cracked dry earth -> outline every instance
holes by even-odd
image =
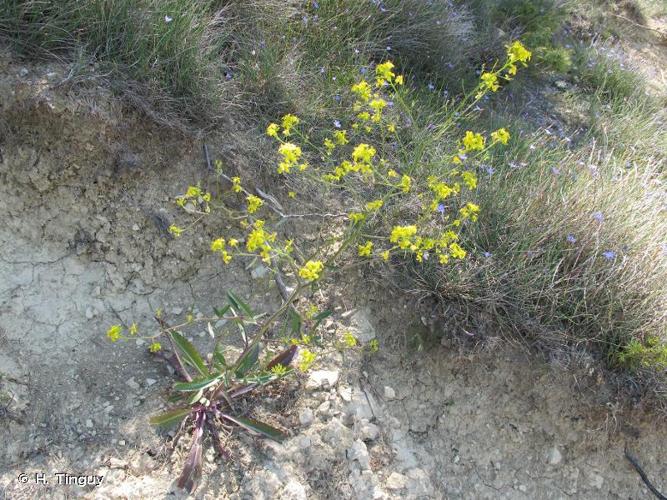
[[[263,273],[234,266],[223,270],[206,252],[206,238],[225,228],[211,221],[201,229],[202,238],[170,240],[164,226],[178,218],[169,201],[190,183],[205,179],[199,145],[163,131],[123,108],[117,100],[100,89],[70,91],[54,88],[69,69],[61,66],[25,66],[0,58],[0,215],[0,492],[7,498],[182,498],[174,483],[185,449],[167,454],[168,435],[148,427],[147,416],[161,409],[169,378],[165,368],[148,357],[145,345],[109,345],[103,334],[110,323],[137,321],[141,330],[150,331],[153,311],[160,306],[171,321],[196,302],[202,310],[220,304],[227,288],[268,310],[280,298]],[[626,443],[661,490],[667,489],[666,430],[658,415],[619,403],[591,367],[562,369],[558,363],[541,361],[488,336],[478,349],[447,340],[419,351],[410,342],[423,329],[411,298],[351,284],[329,289],[335,314],[324,328],[332,337],[349,328],[364,342],[377,337],[381,351],[368,357],[352,351],[325,356],[308,376],[287,383],[263,402],[274,423],[292,431],[290,439],[280,445],[243,435],[228,444],[236,461],[221,465],[206,453],[204,477],[196,498],[527,498],[649,498],[650,493],[622,455]],[[98,487],[56,485],[56,472],[105,476]],[[443,339],[456,338],[457,324],[438,327]],[[50,484],[35,484],[34,473],[44,473]],[[205,344],[203,333],[193,332],[194,342]],[[27,484],[17,481],[20,472],[29,474]]]

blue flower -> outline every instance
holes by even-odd
[[[435,89],[435,85],[433,83],[429,82],[428,87],[429,90],[432,91]]]
[[[437,207],[437,211],[442,214],[444,214],[445,210],[445,205],[443,203],[439,203]]]
[[[602,253],[602,254],[605,259],[610,261],[616,258],[616,254],[617,253],[611,250],[608,250]]]
[[[488,175],[491,176],[495,173],[495,169],[491,166],[486,166],[486,168],[485,169]]]
[[[334,120],[334,122],[333,123],[335,128],[341,128],[341,122],[338,120]]]
[[[483,254],[485,258],[489,258],[493,255],[489,252],[487,251],[486,250]]]
[[[556,176],[557,176],[562,172],[556,167],[552,167],[551,170],[552,174]]]
[[[604,221],[604,216],[602,212],[601,211],[597,211],[593,213],[592,216],[595,220],[601,223]]]
[[[566,241],[569,243],[573,244],[577,242],[577,240],[575,236],[571,234],[568,234],[566,238]]]

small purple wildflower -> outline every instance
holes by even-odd
[[[338,94],[334,95],[334,100],[338,103],[340,103],[342,99],[343,98],[339,95]]]
[[[164,18],[165,23],[169,23],[173,21],[173,18],[167,15],[165,15]]]
[[[611,250],[608,250],[602,253],[602,254],[605,259],[609,261],[613,260],[616,256],[616,252],[615,252]]]
[[[233,75],[231,71],[230,73],[229,71],[225,73],[225,79],[228,81],[233,79]]]
[[[362,75],[365,75],[367,73],[368,69],[367,67],[361,67],[360,70],[359,70]]]
[[[333,123],[335,128],[341,128],[341,122],[338,120],[334,120],[334,122]]]
[[[568,234],[566,238],[566,241],[569,243],[573,244],[577,242],[577,240],[575,236],[571,234]]]
[[[391,46],[387,46],[386,49],[387,51],[391,51],[392,49],[392,47]]]
[[[429,90],[432,91],[435,89],[435,85],[433,83],[429,82],[428,87]]]
[[[551,171],[553,175],[557,176],[560,175],[561,172],[559,168],[555,167],[551,167]]]
[[[492,257],[492,253],[491,253],[487,251],[486,250],[483,254],[483,255],[485,258],[489,258]]]
[[[495,169],[491,166],[486,166],[485,170],[488,175],[491,176],[495,173]]]
[[[597,222],[602,223],[604,220],[604,216],[602,212],[601,211],[597,211],[593,213],[592,216]]]
[[[439,203],[437,207],[437,211],[442,214],[444,214],[445,210],[445,205],[443,203]]]

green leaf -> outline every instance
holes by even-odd
[[[149,421],[151,425],[164,426],[168,426],[179,422],[186,416],[191,413],[192,409],[189,407],[179,407],[160,414],[153,417],[151,417]]]
[[[227,295],[228,299],[232,306],[236,309],[243,312],[247,316],[252,319],[255,315],[255,314],[251,307],[241,299],[232,292],[228,290]]]
[[[232,305],[228,304],[222,308],[214,308],[215,315],[221,318],[230,310],[231,306]]]
[[[217,374],[215,376],[207,377],[190,382],[179,382],[174,384],[174,390],[182,392],[191,392],[196,391],[203,390],[209,387],[214,384],[220,379],[223,375]]]
[[[315,324],[312,331],[316,331],[319,326],[322,322],[325,319],[332,315],[332,311],[328,310],[327,310],[320,313],[313,318],[315,320]]]
[[[213,353],[213,358],[215,362],[223,368],[227,368],[228,367],[224,354],[220,349],[220,345],[218,344],[217,344]]]
[[[195,369],[203,376],[208,375],[208,371],[201,356],[192,344],[178,332],[173,331],[169,333],[174,343],[181,353],[184,361]]]
[[[239,358],[236,363],[235,368],[235,373],[237,378],[243,378],[257,363],[259,356],[260,348],[259,344],[254,344],[244,351]]]
[[[281,443],[287,436],[281,431],[269,425],[250,418],[238,416],[236,418],[224,413],[222,417],[250,431],[258,433],[268,438]]]
[[[288,308],[288,319],[292,332],[294,336],[298,337],[300,336],[302,321],[301,316],[292,308]]]

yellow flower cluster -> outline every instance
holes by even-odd
[[[498,80],[498,76],[495,73],[485,72],[481,74],[481,80],[486,89],[490,90],[495,93],[500,87]]]
[[[292,143],[284,143],[279,146],[278,152],[282,155],[283,159],[279,164],[278,169],[278,173],[283,174],[290,173],[290,171],[298,162],[302,154],[302,151],[300,147]]]
[[[113,325],[107,330],[106,334],[109,339],[111,342],[115,342],[119,340],[122,336],[122,333],[123,329],[121,325],[115,324],[117,325]]]
[[[469,202],[459,210],[460,213],[463,218],[469,218],[471,221],[476,222],[478,218],[478,214],[480,210],[479,206],[473,203]]]
[[[299,276],[304,279],[308,281],[315,281],[319,279],[324,268],[324,264],[320,261],[308,260],[304,265],[299,271]]]
[[[238,241],[234,239],[230,239],[228,243],[224,238],[221,237],[216,239],[211,242],[210,248],[213,253],[219,253],[224,263],[227,264],[232,261],[232,256],[227,250],[227,243],[231,247],[235,247],[238,245]]]
[[[300,371],[304,372],[308,371],[316,359],[317,355],[311,351],[307,349],[302,349],[300,353],[300,358],[298,363],[298,367]]]
[[[358,255],[363,257],[367,257],[371,256],[373,247],[373,242],[369,241],[366,242],[366,243],[362,245],[358,245]]]
[[[506,128],[501,128],[491,133],[491,138],[494,143],[499,142],[504,145],[507,145],[511,136],[509,132]]]
[[[252,194],[247,196],[246,201],[247,199],[247,210],[249,214],[255,213],[264,203],[262,199]]]
[[[199,186],[189,186],[184,195],[177,196],[175,200],[177,205],[182,208],[184,208],[187,202],[190,201],[199,205],[203,205],[204,211],[207,212],[209,211],[208,204],[211,199],[211,193],[203,191]]]
[[[261,256],[263,261],[267,263],[271,262],[271,253],[272,248],[269,243],[274,243],[278,235],[275,233],[269,233],[264,229],[265,221],[261,220],[256,220],[253,225],[253,227],[247,238],[246,245],[246,249],[250,252],[254,253],[256,252]]]

